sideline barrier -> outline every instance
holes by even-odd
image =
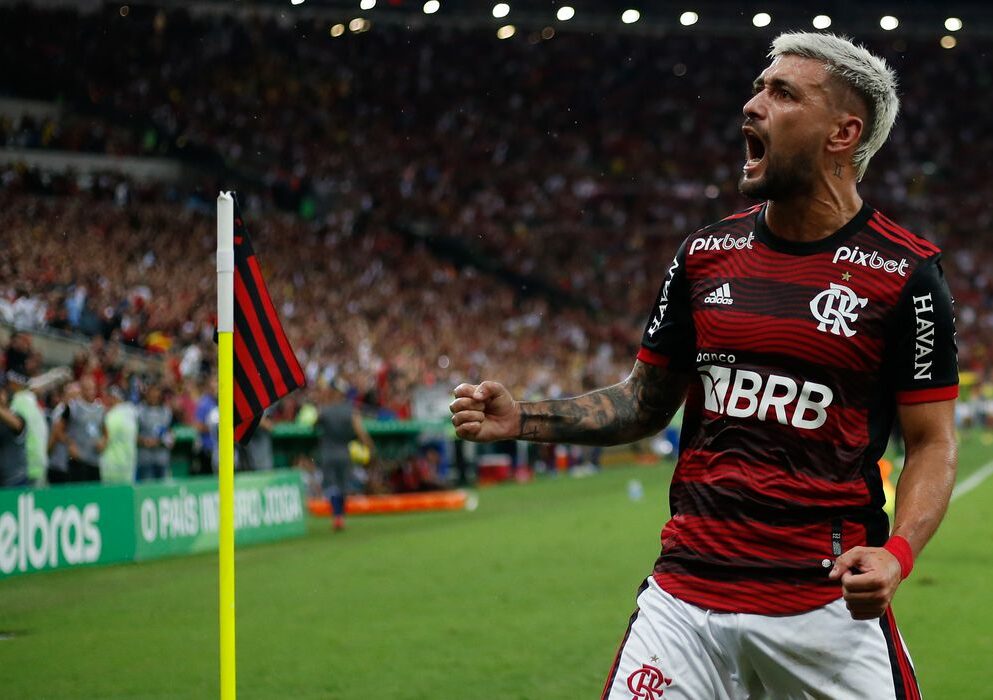
[[[199,477],[138,486],[104,485],[57,486],[43,489],[0,489],[0,579],[29,572],[129,561],[138,561],[217,550],[218,542],[218,486],[215,477]],[[238,474],[235,480],[235,525],[237,546],[305,535],[306,525],[301,480],[297,472]]]
[[[402,494],[364,495],[353,495],[348,498],[346,504],[346,515],[382,514],[387,513],[470,509],[471,502],[467,493],[461,490],[451,490]],[[309,513],[321,517],[330,516],[330,506],[327,500],[312,498],[307,501]]]
[[[441,435],[454,440],[454,429],[449,421],[395,420],[378,420],[364,419],[362,423],[375,443],[377,456],[384,459],[400,459],[416,453],[421,436],[426,435]],[[316,428],[288,422],[277,423],[272,431],[274,466],[278,468],[290,467],[295,456],[302,454],[314,455],[318,441]],[[172,428],[172,433],[175,441],[171,454],[171,468],[174,476],[184,476],[190,472],[190,464],[193,458],[193,449],[197,435],[196,430],[190,426],[183,425]]]

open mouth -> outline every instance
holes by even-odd
[[[742,129],[745,139],[746,162],[745,168],[750,169],[759,165],[765,157],[766,151],[766,145],[762,138],[752,129],[747,126]]]

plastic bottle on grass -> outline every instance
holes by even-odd
[[[644,496],[643,486],[640,480],[632,479],[627,483],[627,491],[629,499],[634,502],[637,502],[642,500]]]

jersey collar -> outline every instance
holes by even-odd
[[[756,217],[755,228],[755,235],[757,239],[768,247],[776,251],[792,255],[807,255],[819,253],[831,250],[862,229],[875,211],[865,202],[860,210],[854,217],[838,230],[825,238],[810,242],[800,242],[783,239],[775,235],[766,225],[765,216],[768,202],[761,207]]]

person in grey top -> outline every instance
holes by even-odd
[[[80,382],[81,398],[68,402],[66,409],[52,425],[52,441],[65,444],[69,459],[69,480],[75,482],[100,481],[99,456],[104,447],[104,439],[102,430],[105,408],[97,399],[96,383],[92,377],[86,376]]]
[[[138,423],[137,481],[145,481],[151,479],[163,480],[168,473],[170,461],[170,452],[173,442],[173,438],[170,428],[173,417],[171,408],[164,403],[161,385],[156,382],[149,385],[142,400],[139,404],[137,413]]]
[[[257,427],[245,448],[245,469],[251,471],[271,471],[274,467],[272,432],[275,423],[270,417],[276,405],[265,409]]]
[[[0,487],[16,487],[28,485],[26,442],[26,423],[23,417],[13,411],[10,407],[11,390],[7,385],[6,375],[0,378]]]
[[[343,392],[336,385],[328,384],[319,390],[319,411],[316,425],[318,432],[318,465],[322,473],[324,492],[331,505],[334,531],[343,530],[348,483],[348,475],[351,465],[348,443],[357,438],[373,452],[373,443],[362,424],[360,414],[347,400]]]
[[[70,482],[68,447],[64,438],[64,425],[62,421],[68,409],[68,404],[81,398],[81,390],[78,382],[72,382],[66,385],[61,399],[54,408],[50,417],[49,450],[49,464],[47,474],[47,481],[51,485]],[[56,426],[62,426],[60,432],[56,430]]]

